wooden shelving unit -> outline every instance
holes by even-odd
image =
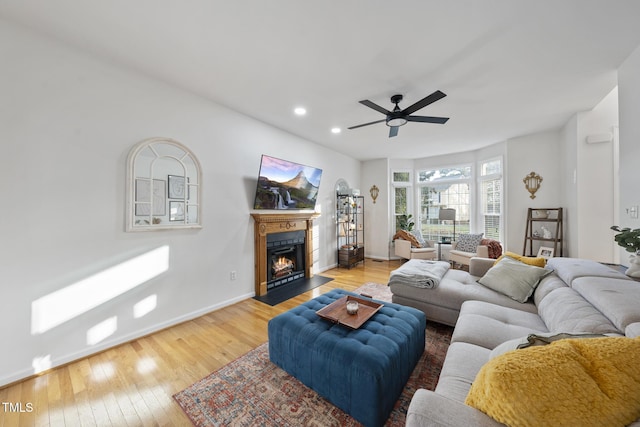
[[[343,267],[351,268],[364,260],[364,197],[337,193],[336,222],[337,248],[338,266]]]
[[[534,254],[534,245],[536,250],[541,246],[552,246],[554,250],[554,256],[563,256],[563,208],[528,208],[526,227],[523,250],[522,255],[529,256],[537,256],[537,250]],[[547,224],[550,226],[551,237],[544,237],[541,231],[542,226]],[[534,215],[534,211],[541,212],[546,212],[548,216],[546,218]]]

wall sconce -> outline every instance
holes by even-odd
[[[544,179],[533,171],[523,179],[526,189],[529,191],[531,200],[535,198],[535,194],[540,187],[540,184]]]
[[[374,204],[376,203],[376,200],[379,194],[379,188],[374,184],[370,189],[370,193]]]

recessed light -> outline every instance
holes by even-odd
[[[331,129],[331,132],[335,134],[337,134],[341,133],[341,128],[335,127]]]
[[[306,109],[302,107],[297,107],[294,109],[294,113],[297,115],[302,116],[306,114]]]

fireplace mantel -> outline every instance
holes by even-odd
[[[305,278],[312,278],[313,230],[313,220],[320,215],[314,212],[307,213],[289,213],[267,214],[251,213],[254,220],[254,251],[255,273],[255,295],[260,296],[267,294],[267,283],[266,236],[269,234],[300,230],[304,230],[306,234],[305,269]]]

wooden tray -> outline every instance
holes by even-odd
[[[343,325],[352,329],[358,329],[381,308],[383,304],[353,296],[348,295],[339,299],[317,311],[316,314],[322,318],[337,324]],[[359,308],[356,314],[349,314],[346,309],[346,303],[351,300],[356,300],[359,304]]]

